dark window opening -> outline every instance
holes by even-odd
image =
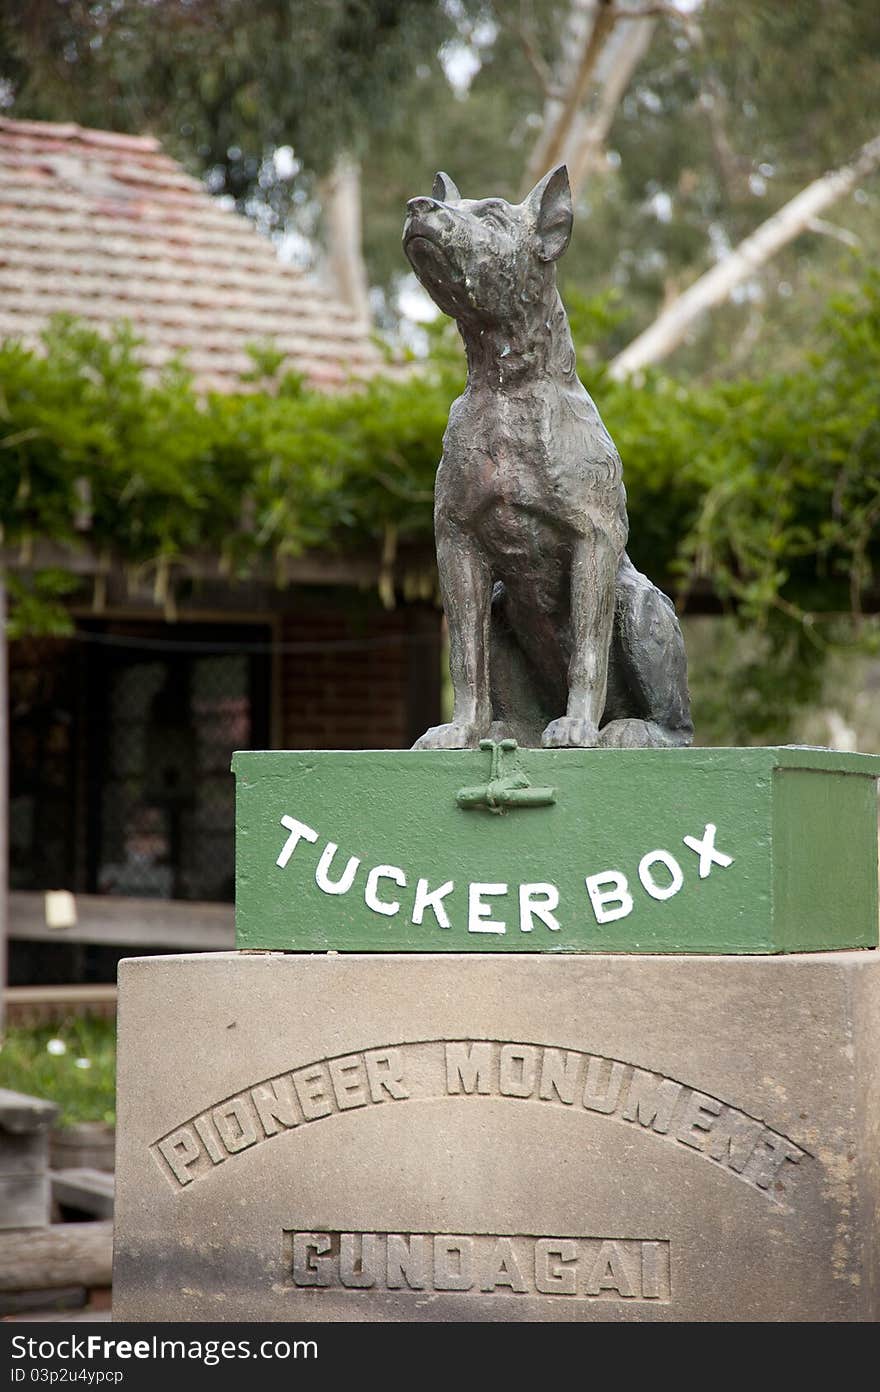
[[[42,661],[16,662],[13,680],[12,801],[12,888],[35,890],[68,887],[87,893],[230,902],[234,893],[234,784],[229,765],[234,749],[268,746],[269,654],[271,631],[266,625],[91,623],[81,625],[81,640],[41,645]]]

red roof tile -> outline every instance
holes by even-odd
[[[156,139],[64,125],[0,119],[0,337],[17,337],[33,344],[51,314],[64,310],[101,329],[127,318],[144,341],[140,356],[152,368],[183,352],[201,389],[231,390],[252,366],[245,345],[268,342],[287,354],[288,364],[319,385],[333,386],[376,369],[380,356],[352,314],[297,270],[280,262],[272,245],[243,217],[222,205],[162,151]]]

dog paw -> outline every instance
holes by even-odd
[[[645,748],[653,746],[661,742],[651,736],[655,728],[642,719],[626,718],[613,721],[604,727],[601,733],[599,743],[604,748]]]
[[[443,750],[477,748],[482,734],[475,726],[450,723],[431,728],[416,741],[412,747],[415,750]]]
[[[634,718],[625,718],[612,721],[602,729],[599,741],[600,746],[610,748],[631,748],[680,747],[689,743],[689,730],[675,731],[667,729],[655,722]]]
[[[544,748],[593,748],[599,743],[599,730],[591,721],[582,718],[565,716],[552,721],[544,730],[541,743]]]

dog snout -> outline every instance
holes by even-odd
[[[436,210],[441,206],[435,199],[425,196],[421,196],[408,200],[407,207],[408,214],[412,217],[423,217]]]

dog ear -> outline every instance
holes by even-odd
[[[450,177],[441,170],[435,176],[432,191],[432,195],[436,201],[446,202],[461,201],[461,196],[457,187]]]
[[[535,187],[525,201],[534,212],[539,258],[545,261],[554,261],[564,253],[570,241],[573,219],[572,199],[567,170],[564,163],[548,173]]]

